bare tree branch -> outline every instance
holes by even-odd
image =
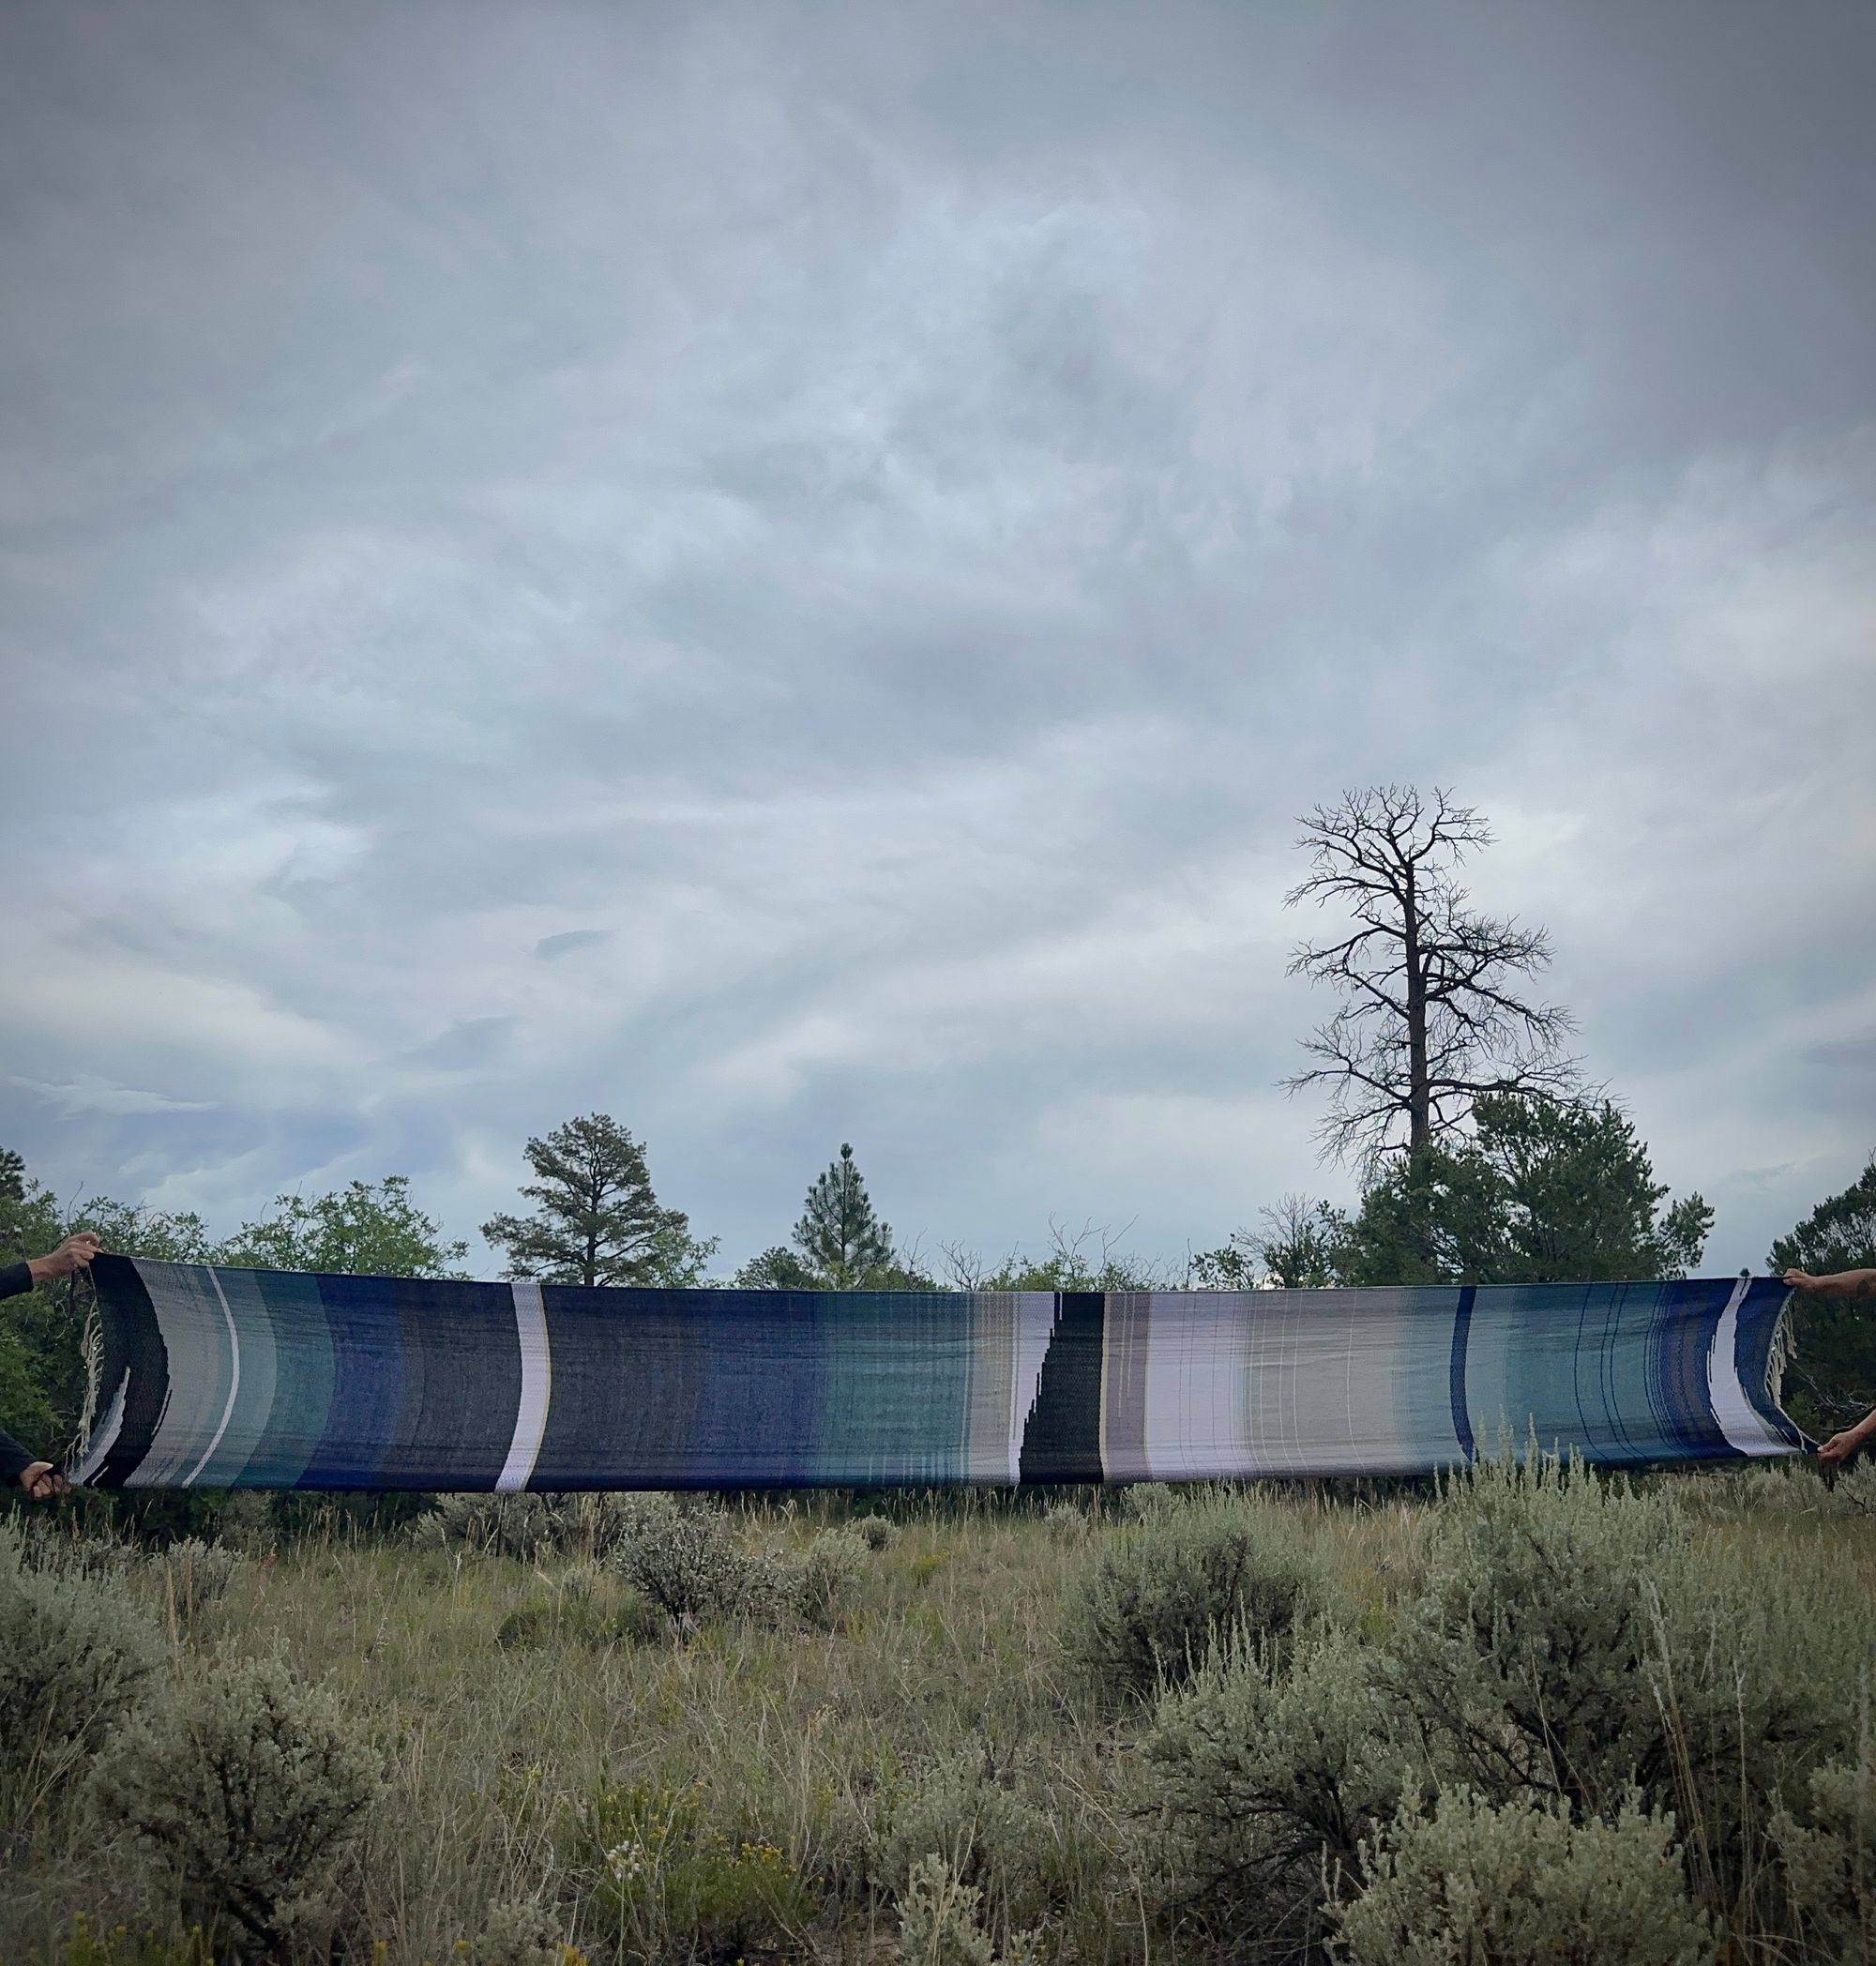
[[[1464,1127],[1475,1098],[1493,1091],[1563,1096],[1581,1082],[1580,1068],[1561,1049],[1574,1023],[1565,1007],[1528,1001],[1517,984],[1550,965],[1551,948],[1546,931],[1476,912],[1453,872],[1470,854],[1491,844],[1483,818],[1437,787],[1427,799],[1415,788],[1390,785],[1352,792],[1302,818],[1298,846],[1311,855],[1309,873],[1285,896],[1285,904],[1344,902],[1357,926],[1336,940],[1297,945],[1286,972],[1330,984],[1346,999],[1302,1047],[1316,1063],[1281,1082],[1289,1093],[1326,1084],[1331,1102],[1317,1133],[1325,1158],[1358,1159],[1369,1172],[1387,1153],[1416,1148]]]

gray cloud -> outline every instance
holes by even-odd
[[[1218,1237],[1283,1188],[1348,1185],[1311,1167],[1310,1109],[1274,1091],[1321,1006],[1283,973],[1294,813],[1345,785],[1391,777],[1455,784],[1496,823],[1479,897],[1549,924],[1590,1065],[1626,1096],[1667,1181],[1717,1201],[1716,1268],[1751,1260],[1868,1151],[1853,1051],[1869,1032],[1875,806],[1857,748],[1874,707],[1876,413],[1864,343],[1876,289],[1865,209],[1873,30],[1860,8],[1422,9],[1406,24],[1352,8],[757,9],[207,8],[107,7],[16,8],[0,23],[1,661],[14,742],[2,785],[21,960],[0,983],[0,1071],[46,1086],[162,1087],[163,1108],[0,1098],[0,1132],[51,1176],[240,1217],[282,1187],[401,1170],[465,1233],[513,1188],[522,1140],[577,1111],[613,1110],[646,1138],[659,1188],[737,1255],[785,1233],[807,1181],[846,1137],[900,1229],[1001,1247],[1093,1215],[1162,1255]]]

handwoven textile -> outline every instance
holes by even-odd
[[[71,1472],[97,1486],[477,1490],[1115,1481],[1424,1472],[1462,1461],[1507,1438],[1611,1464],[1780,1455],[1804,1444],[1775,1399],[1786,1291],[1774,1279],[1246,1293],[1062,1293],[603,1290],[203,1268],[100,1257],[92,1429]]]

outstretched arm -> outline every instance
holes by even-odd
[[[1844,1298],[1876,1297],[1876,1268],[1859,1268],[1815,1277],[1801,1269],[1793,1268],[1784,1271],[1782,1279],[1788,1287],[1804,1290],[1813,1294]]]
[[[50,1254],[0,1268],[0,1298],[24,1293],[40,1284],[86,1267],[102,1248],[98,1236],[85,1231],[68,1237]],[[0,1429],[0,1482],[21,1485],[34,1500],[47,1500],[64,1491],[68,1485],[53,1462],[38,1459]]]
[[[1876,1268],[1861,1268],[1815,1277],[1798,1267],[1785,1270],[1782,1280],[1790,1287],[1818,1295],[1847,1299],[1876,1297]],[[1876,1409],[1853,1425],[1833,1435],[1819,1449],[1820,1461],[1834,1466],[1846,1459],[1876,1432]]]

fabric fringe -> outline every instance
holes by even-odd
[[[86,1449],[95,1429],[100,1395],[103,1339],[100,1303],[97,1288],[87,1270],[74,1270],[69,1280],[68,1308],[74,1316],[77,1312],[81,1278],[89,1299],[83,1316],[81,1339],[81,1351],[85,1371],[85,1394],[78,1424],[65,1460],[74,1464]]]

